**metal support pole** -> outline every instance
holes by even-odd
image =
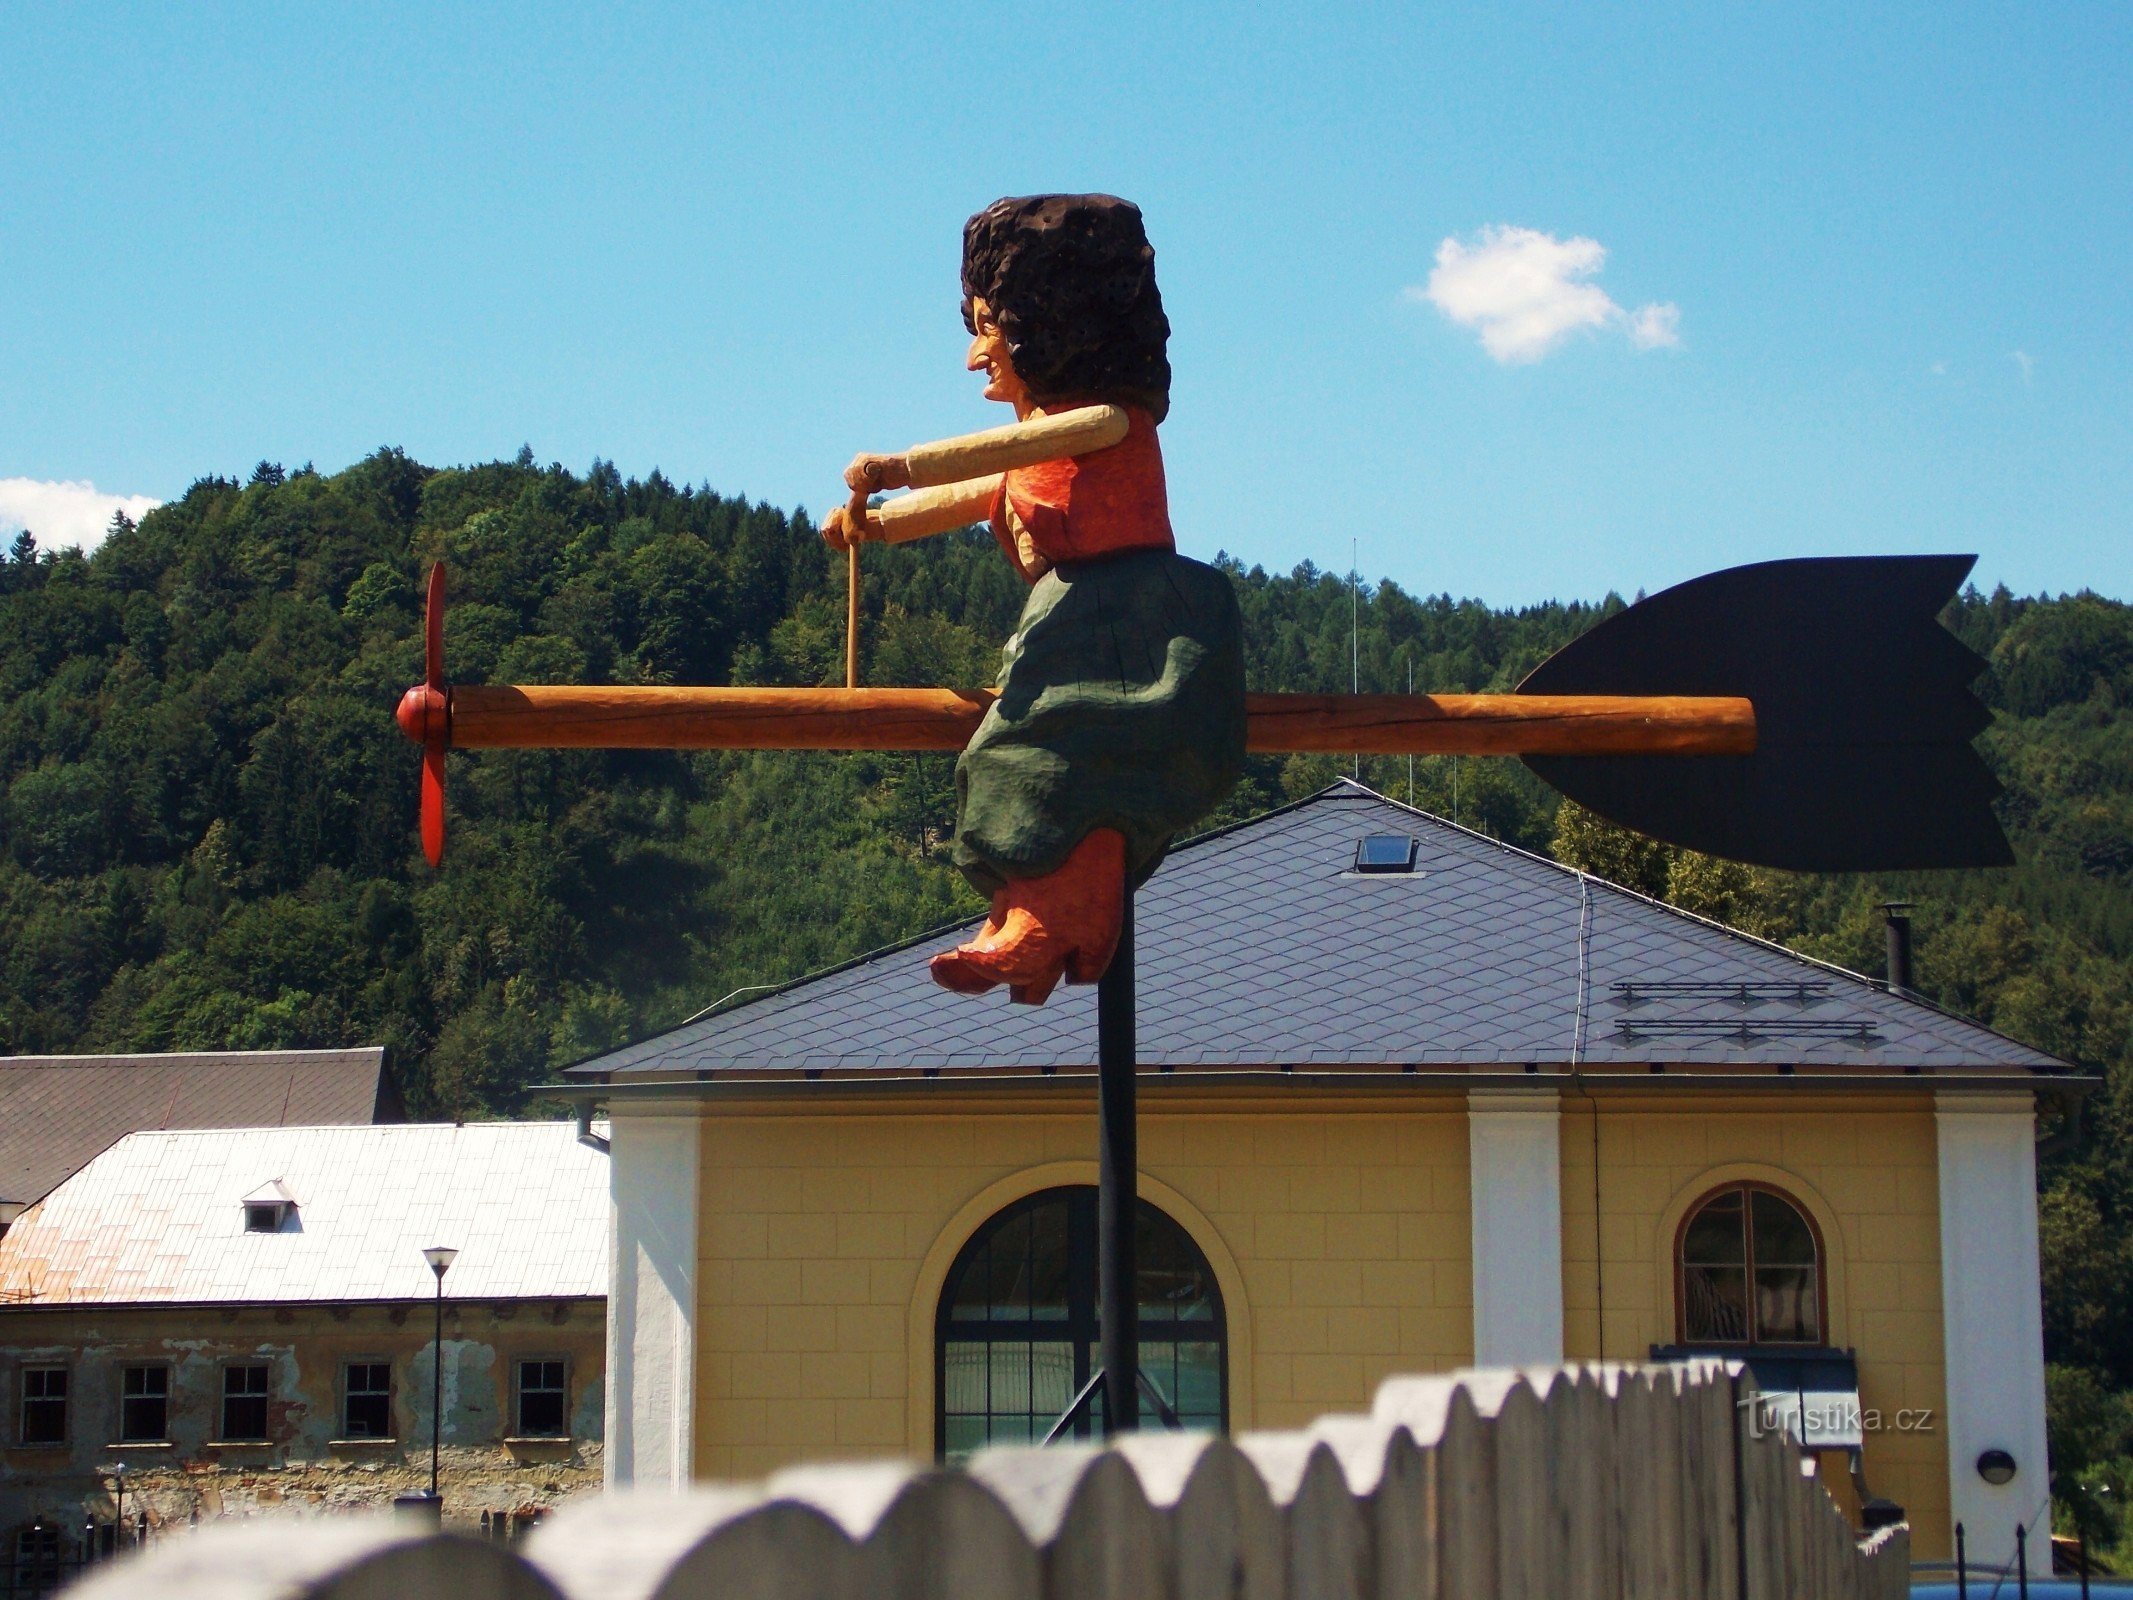
[[[439,1492],[439,1463],[441,1434],[442,1292],[443,1272],[435,1272],[435,1331],[433,1375],[433,1434],[429,1494],[432,1501],[438,1500]]]
[[[1106,1437],[1137,1430],[1139,1417],[1135,1232],[1137,1205],[1135,978],[1133,889],[1129,882],[1125,890],[1120,936],[1115,954],[1098,987],[1099,1127],[1099,1195],[1098,1199],[1100,1335]]]

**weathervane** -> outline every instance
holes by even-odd
[[[1975,559],[1965,556],[1826,558],[1759,563],[1698,578],[1628,607],[1549,657],[1509,695],[1246,694],[1241,617],[1228,577],[1175,551],[1157,434],[1170,400],[1166,322],[1139,209],[1108,195],[1052,195],[997,201],[966,224],[961,281],[969,366],[1017,421],[986,432],[853,460],[823,537],[848,557],[845,688],[452,686],[444,676],[445,574],[429,574],[424,682],[405,693],[397,721],[424,750],[420,821],[427,860],[442,863],[447,749],[525,747],[959,751],[954,861],[991,905],[981,931],[931,964],[943,987],[1042,1005],[1060,980],[1098,984],[1102,1382],[1109,1428],[1134,1427],[1140,1389],[1133,1325],[1133,889],[1157,868],[1172,839],[1222,803],[1251,753],[1516,755],[1554,788],[1614,822],[1674,844],[1762,865],[1814,871],[2001,865],[2012,858],[1990,807],[1999,788],[1969,743],[1989,719],[1968,688],[1985,664],[1937,623]],[[995,689],[858,687],[859,545],[916,539],[985,521],[1031,591]]]

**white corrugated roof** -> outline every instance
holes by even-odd
[[[435,1290],[422,1249],[444,1244],[460,1251],[444,1283],[448,1298],[483,1299],[604,1296],[607,1289],[608,1157],[578,1139],[573,1123],[470,1123],[140,1132],[123,1138],[26,1212],[0,1241],[0,1303],[264,1302],[427,1299]],[[242,1201],[272,1181],[299,1197],[292,1218],[276,1233],[247,1233]]]

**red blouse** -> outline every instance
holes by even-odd
[[[1154,419],[1144,409],[1128,407],[1129,432],[1118,444],[1075,458],[1064,458],[1006,472],[990,511],[991,530],[1012,561],[1018,558],[1007,514],[1009,506],[1045,560],[1055,564],[1149,549],[1172,551],[1176,548],[1168,515],[1164,474]]]

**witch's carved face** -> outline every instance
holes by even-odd
[[[1019,418],[1026,415],[1032,405],[1027,386],[1015,370],[1008,340],[984,298],[972,297],[968,307],[969,321],[975,332],[966,357],[966,370],[983,371],[987,377],[983,398],[1013,404]]]

